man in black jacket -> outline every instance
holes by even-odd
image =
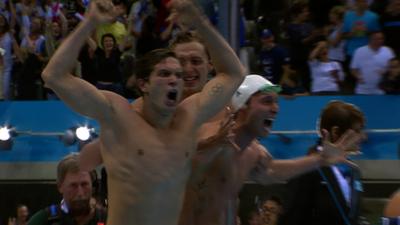
[[[96,207],[90,204],[90,202],[92,195],[92,179],[90,172],[79,170],[78,154],[70,154],[60,161],[57,167],[57,184],[59,192],[61,193],[63,198],[61,203],[52,205],[35,213],[28,222],[28,225],[84,225],[104,225],[106,220],[106,213],[104,209]]]
[[[315,225],[319,224],[330,225],[353,225],[358,224],[361,194],[363,190],[362,184],[360,178],[360,172],[358,168],[355,164],[350,165],[346,164],[336,164],[334,165],[322,167],[293,179],[288,182],[288,186],[289,192],[292,196],[289,202],[287,212],[284,217],[284,224],[297,225]],[[351,104],[340,101],[332,101],[322,111],[319,123],[319,129],[322,136],[328,135],[332,142],[334,142],[339,139],[350,129],[362,133],[365,123],[365,119],[363,114],[358,108]],[[308,154],[313,154],[322,150],[321,144],[317,142],[317,145],[311,147]],[[359,150],[359,146],[354,146],[355,150]]]

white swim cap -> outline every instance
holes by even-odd
[[[259,91],[266,92],[271,92],[278,93],[281,91],[281,87],[279,85],[275,85],[270,82],[270,81],[259,75],[253,74],[246,76],[243,82],[232,97],[232,106],[234,110],[235,111],[239,110],[248,100],[253,94]]]

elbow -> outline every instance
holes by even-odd
[[[50,88],[51,88],[54,78],[53,77],[51,74],[52,74],[46,67],[42,72],[41,77],[44,82],[45,87]]]
[[[244,79],[248,73],[247,69],[242,65],[240,63],[240,68],[238,70],[235,74],[236,74],[238,75],[234,77],[238,79],[236,79],[239,85],[244,81]]]

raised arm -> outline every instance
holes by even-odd
[[[110,0],[96,0],[91,2],[90,8],[86,15],[85,19],[81,22],[72,34],[67,37],[56,51],[43,71],[42,77],[47,87],[51,88],[64,101],[72,108],[78,112],[93,118],[101,120],[109,117],[113,110],[109,98],[112,94],[100,91],[87,82],[79,78],[73,76],[69,73],[75,66],[78,55],[81,48],[96,26],[104,22],[110,21],[113,17],[114,13],[114,7]]]
[[[309,61],[311,61],[316,60],[322,49],[327,47],[327,45],[325,41],[320,41],[316,46],[311,52],[309,56]]]
[[[293,177],[310,171],[316,169],[321,166],[327,166],[339,163],[346,163],[352,166],[356,167],[358,166],[347,159],[347,155],[355,153],[353,146],[357,145],[360,141],[364,138],[362,134],[357,133],[349,129],[345,134],[343,134],[339,140],[334,143],[329,142],[329,135],[325,133],[322,150],[316,154],[292,160],[273,160],[266,156],[261,156],[255,169],[252,178],[256,181],[265,184],[278,180],[283,181]],[[264,148],[261,145],[260,148]]]
[[[196,117],[199,124],[204,122],[221,110],[228,103],[229,103],[232,96],[243,80],[245,74],[245,70],[235,52],[218,32],[214,28],[208,20],[199,10],[192,1],[186,0],[176,0],[172,2],[172,4],[178,14],[179,20],[194,27],[202,39],[211,56],[211,61],[216,71],[216,77],[207,83],[200,94],[194,96],[198,108],[195,112],[199,114]]]

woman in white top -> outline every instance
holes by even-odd
[[[309,66],[310,68],[312,81],[311,86],[311,93],[315,95],[332,95],[340,93],[340,83],[343,79],[344,75],[342,67],[338,62],[329,60],[328,55],[328,49],[326,41],[320,41],[312,51],[309,57]]]

